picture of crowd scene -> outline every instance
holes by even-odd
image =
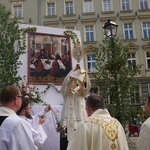
[[[67,37],[62,37],[47,35],[36,34],[38,33],[31,35],[30,36],[29,60],[29,77],[32,83],[35,82],[51,82],[55,83],[55,81],[60,82],[60,78],[64,78],[69,72],[71,69],[71,58],[70,54],[69,41]]]

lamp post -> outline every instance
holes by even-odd
[[[119,91],[118,78],[118,70],[115,69],[117,69],[115,61],[115,57],[118,57],[115,54],[115,49],[116,51],[115,47],[114,38],[116,37],[118,25],[116,23],[109,20],[104,24],[103,30],[104,28],[104,33],[106,37],[106,39],[111,40],[111,55],[109,57],[111,61],[109,63],[111,64],[111,68],[108,68],[111,70],[109,70],[111,75],[111,79],[113,79],[112,82],[112,87],[108,90],[110,90],[110,94],[109,105],[111,105],[110,101],[112,101],[112,103],[115,99],[116,101],[116,108],[114,109],[118,109],[118,111],[116,110],[117,113],[115,117],[120,121],[121,121],[121,116],[120,112],[121,114],[120,106],[119,95],[117,91]]]
[[[116,36],[117,32],[117,29],[118,25],[116,23],[109,20],[104,24],[103,30],[104,29],[105,34],[108,38],[112,39]]]
[[[105,37],[111,40],[112,50],[112,59],[114,56],[114,38],[115,38],[117,33],[117,29],[118,25],[114,22],[113,22],[110,20],[108,20],[104,25],[103,30],[104,28],[104,34],[107,36]]]

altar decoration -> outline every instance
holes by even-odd
[[[23,80],[20,86],[19,87],[21,91],[23,98],[28,98],[30,99],[32,103],[42,103],[44,104],[45,102],[42,98],[43,95],[49,90],[50,86],[50,84],[48,84],[48,85],[45,89],[45,90],[41,92],[38,87],[32,84],[28,83],[26,79],[24,77]]]
[[[77,60],[78,64],[79,62],[84,56],[84,52],[82,48],[78,37],[76,33],[70,30],[66,30],[65,32],[64,30],[64,34],[69,36],[71,38],[74,45],[73,49],[72,50],[72,57]]]

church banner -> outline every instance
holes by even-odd
[[[28,77],[29,83],[37,84],[41,85],[44,84],[53,83],[58,85],[62,84],[63,81],[65,77],[70,71],[72,68],[70,41],[69,37],[64,35],[58,35],[42,33],[34,32],[30,32],[32,33],[28,33]]]

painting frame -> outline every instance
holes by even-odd
[[[29,32],[28,35],[28,83],[30,83],[38,85],[48,85],[46,84],[52,83],[56,85],[61,85],[63,81],[66,76],[70,71],[72,68],[71,49],[70,39],[69,36],[63,35],[59,35],[43,33],[35,32]]]

